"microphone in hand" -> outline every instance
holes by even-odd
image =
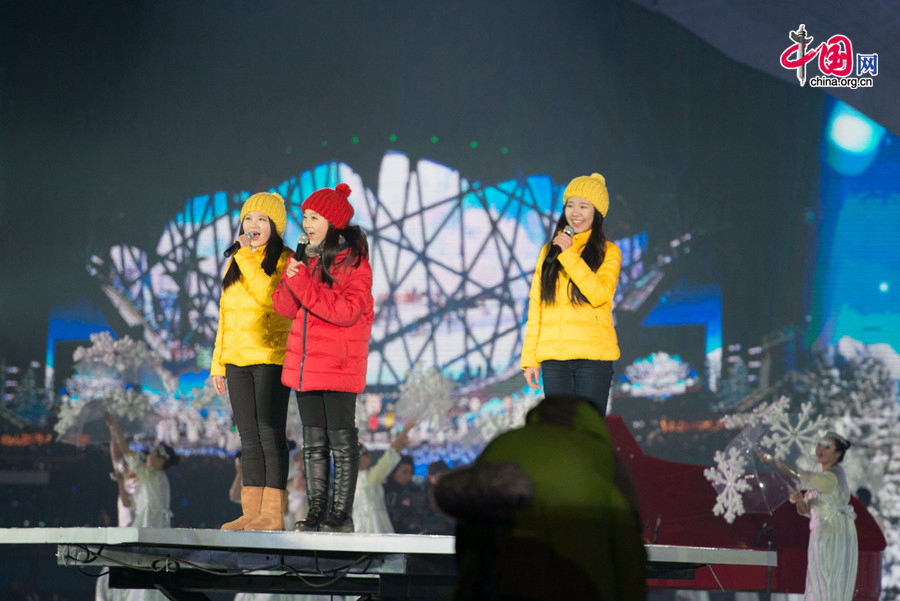
[[[545,259],[545,263],[551,262],[555,260],[558,256],[562,250],[560,246],[553,244],[547,254]],[[563,233],[571,237],[574,236],[574,229],[570,225],[566,225],[563,229]]]
[[[305,258],[305,247],[309,244],[309,240],[308,236],[305,232],[301,232],[298,236],[298,243],[294,255],[294,259],[299,262],[303,262]]]
[[[240,241],[236,241],[223,252],[225,258],[230,257],[238,251],[241,247]],[[257,235],[257,233],[253,232],[249,232],[245,234],[250,240],[252,242]]]

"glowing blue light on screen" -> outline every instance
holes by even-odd
[[[843,102],[835,101],[832,106],[831,116],[826,127],[826,137],[828,141],[827,162],[836,171],[845,175],[859,175],[868,169],[877,155],[877,151],[885,133],[885,128]]]
[[[829,128],[829,136],[834,143],[847,152],[860,153],[867,153],[873,151],[878,145],[884,134],[884,128],[846,104],[840,103],[835,108]]]
[[[820,186],[819,235],[809,325],[806,342],[811,345],[833,345],[846,337],[868,345],[889,345],[894,353],[900,352],[900,305],[890,284],[900,275],[897,232],[900,227],[900,178],[900,139],[839,101],[833,99],[829,104],[829,117],[824,124],[822,141],[823,159],[827,159]],[[849,130],[844,136],[842,122],[847,129],[856,128],[856,139]]]

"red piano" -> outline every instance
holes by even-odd
[[[703,474],[704,466],[676,462],[645,455],[620,416],[609,415],[606,422],[621,459],[631,474],[639,493],[645,540],[647,544],[728,549],[776,550],[778,566],[715,564],[699,561],[694,565],[650,567],[649,588],[661,588],[802,593],[805,585],[809,520],[797,514],[793,505],[785,503],[771,515],[743,514],[730,523],[712,513],[717,493]],[[859,561],[854,601],[878,601],[881,590],[882,553],[886,547],[885,537],[868,510],[854,497],[850,500],[857,515],[856,523],[859,545]]]

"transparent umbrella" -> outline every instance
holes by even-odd
[[[714,515],[723,515],[730,522],[747,511],[770,513],[788,498],[792,490],[799,488],[795,469],[784,469],[785,465],[808,471],[815,471],[817,467],[813,451],[815,445],[827,428],[827,419],[815,413],[811,402],[801,403],[799,413],[790,413],[791,401],[786,396],[772,402],[761,405],[749,413],[722,416],[722,422],[729,428],[744,427],[743,431],[734,438],[724,451],[717,451],[715,455],[716,466],[704,470],[704,474],[713,485],[718,493],[713,511]]]
[[[769,459],[775,459],[775,453],[760,442],[766,435],[764,423],[743,429],[723,450],[715,453],[716,465],[703,472],[717,492],[716,504],[713,509],[714,515],[722,515],[730,524],[737,516],[747,513],[770,515],[789,498],[792,492],[798,489],[799,483],[793,478],[777,469]],[[787,463],[796,458],[786,456]]]
[[[750,513],[760,513],[771,514],[790,497],[791,493],[799,489],[799,481],[777,469],[772,461],[775,457],[773,450],[765,446],[761,442],[765,435],[765,426],[760,424],[741,431],[729,444],[725,449],[734,448],[746,459],[746,481],[750,488],[743,493],[745,512]],[[789,461],[796,463],[796,457],[784,457]]]

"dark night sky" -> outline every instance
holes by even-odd
[[[638,228],[700,229],[711,232],[711,247],[729,243],[717,267],[728,274],[739,266],[744,279],[725,287],[726,298],[745,298],[753,279],[767,278],[766,266],[803,232],[799,215],[814,196],[823,99],[732,62],[678,26],[629,2],[233,2],[216,0],[185,2],[85,2],[11,1],[0,4],[0,133],[2,160],[0,354],[16,362],[42,358],[49,307],[76,298],[91,284],[84,271],[86,258],[122,241],[152,249],[166,222],[195,194],[268,188],[320,162],[337,158],[349,164],[373,187],[381,158],[388,148],[450,165],[474,181],[499,182],[520,173],[545,173],[561,184],[575,175],[601,170],[607,177],[620,217]],[[750,322],[772,307],[730,305]],[[776,274],[769,296],[780,297],[784,289]]]

